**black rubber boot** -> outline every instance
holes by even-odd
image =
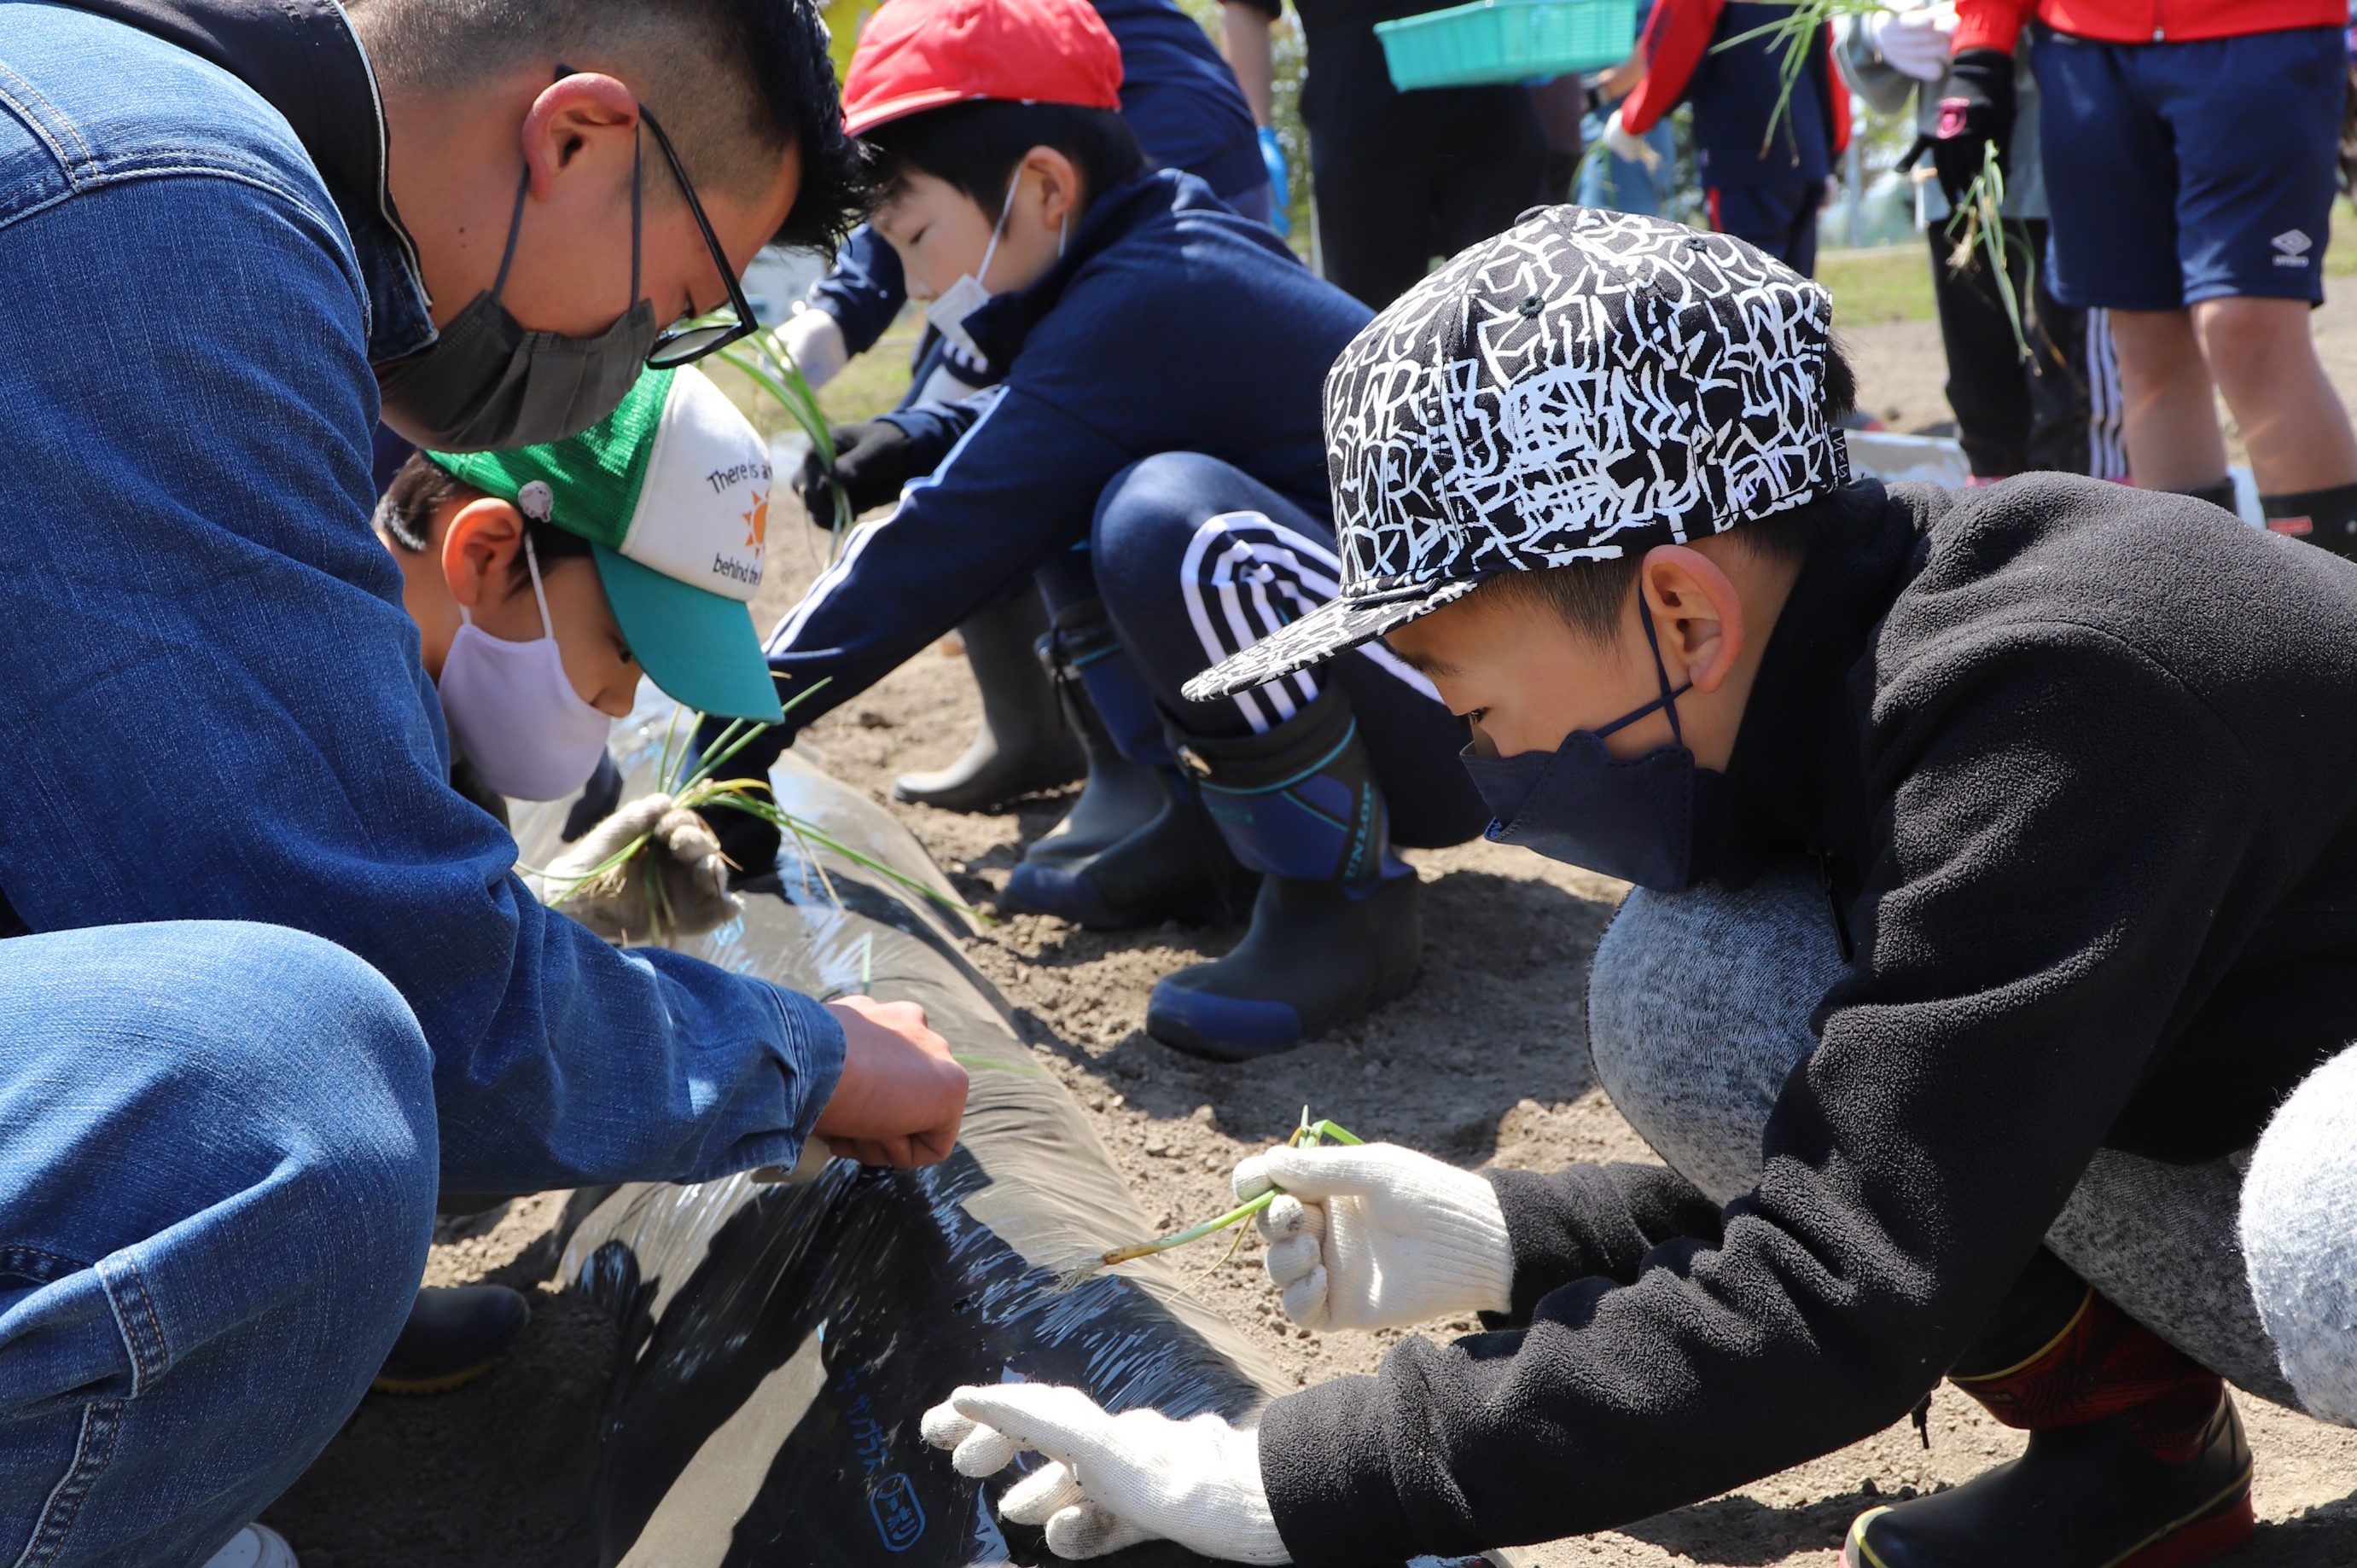
[[[1211,813],[1239,861],[1265,873],[1250,928],[1234,950],[1222,959],[1182,970],[1157,983],[1149,1000],[1146,1032],[1181,1052],[1215,1060],[1240,1061],[1288,1050],[1414,988],[1420,959],[1420,883],[1413,870],[1390,854],[1383,799],[1346,697],[1330,684],[1311,705],[1265,735],[1242,737],[1173,736],[1179,760],[1199,780]]]
[[[420,1289],[408,1319],[371,1386],[376,1391],[407,1394],[432,1393],[457,1387],[487,1373],[530,1321],[530,1305],[519,1292],[499,1284]]]
[[[1087,763],[1087,785],[1066,817],[1031,846],[1011,875],[1002,902],[1008,909],[1052,915],[1097,930],[1130,929],[1173,920],[1200,923],[1236,919],[1250,906],[1258,877],[1237,863],[1202,808],[1199,794],[1171,766],[1125,756],[1100,714],[1095,697],[1101,693],[1115,712],[1128,714],[1155,751],[1163,745],[1149,697],[1127,663],[1097,600],[1065,612],[1038,650],[1053,673],[1071,731],[1080,735]]]
[[[2357,483],[2312,491],[2260,496],[2260,504],[2269,531],[2298,538],[2346,558],[2357,558]]]
[[[1033,644],[1047,628],[1046,614],[1036,591],[1028,588],[1011,599],[971,617],[960,628],[983,704],[983,725],[963,756],[943,770],[900,775],[892,785],[893,798],[960,812],[989,811],[1022,796],[1061,788],[1082,776],[1083,757],[1077,737],[1065,725],[1052,683],[1039,665]]]
[[[2032,1433],[2024,1455],[1951,1490],[1870,1511],[1855,1520],[1843,1550],[1846,1568],[2189,1568],[2238,1550],[2253,1533],[2251,1452],[2222,1381],[2088,1290],[2066,1327],[2026,1359],[1991,1373],[1952,1378],[2006,1424]]]

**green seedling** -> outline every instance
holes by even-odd
[[[1958,202],[1946,231],[1956,242],[1946,263],[1952,273],[1961,274],[1976,263],[1975,251],[1985,256],[2022,360],[2031,357],[2025,314],[2007,267],[2008,253],[2021,254],[2034,282],[2035,260],[2018,236],[2006,233],[2000,215],[2007,188],[1994,145],[1986,149],[1984,165]],[[1783,16],[1713,46],[1715,53],[1755,38],[1769,38],[1781,50],[1779,95],[1761,146],[1764,156],[1779,124],[1789,123],[1791,100],[1807,69],[1822,28],[1839,16],[1862,16],[1895,9],[1881,0],[1795,0]]]
[[[781,808],[769,792],[766,779],[749,778],[720,779],[717,771],[771,725],[733,721],[692,768],[687,765],[692,748],[678,742],[680,711],[674,709],[657,768],[657,789],[687,809],[728,809],[759,817],[791,835],[802,849],[805,874],[814,869],[830,901],[839,909],[845,905],[815,851],[825,850],[911,893],[985,924],[996,924],[992,917],[840,842],[811,822]],[[652,835],[644,833],[586,873],[562,879],[539,867],[519,867],[531,874],[566,884],[547,901],[554,908],[585,887],[622,868],[647,851]],[[649,928],[656,940],[662,940],[673,926],[661,876],[649,876],[642,883],[647,889]],[[823,678],[782,705],[788,714],[829,683]],[[703,714],[694,714],[690,733],[703,722]]]
[[[1761,146],[1763,156],[1771,145],[1778,126],[1789,123],[1791,100],[1808,67],[1824,27],[1841,16],[1861,16],[1895,9],[1882,0],[1794,0],[1783,16],[1713,45],[1712,53],[1720,52],[1756,38],[1766,38],[1781,49],[1779,95],[1770,114]],[[1836,81],[1835,91],[1846,91]]]
[[[2036,260],[2018,233],[2008,233],[2003,225],[2001,210],[2006,195],[2005,177],[1994,145],[1986,149],[1983,166],[1967,188],[1948,223],[1946,232],[1956,242],[1946,262],[1952,273],[1961,275],[1977,263],[1987,265],[2023,361],[2032,357],[2024,314],[2007,263],[2013,254],[2022,257],[2029,289],[2035,290]]]
[[[1057,1290],[1068,1291],[1106,1269],[1189,1245],[1236,1225],[1265,1209],[1283,1190],[1273,1186],[1271,1189],[1212,1219],[1161,1238],[1109,1250],[1065,1272],[1058,1280]],[[1363,1141],[1329,1119],[1311,1122],[1305,1105],[1300,1124],[1286,1141],[1290,1146],[1318,1146],[1329,1140],[1345,1145],[1360,1145]]]
[[[823,469],[832,478],[838,460],[829,424],[816,395],[782,341],[773,331],[757,331],[735,345],[718,350],[718,357],[745,374],[751,382],[780,404],[808,440]],[[830,533],[830,561],[838,555],[853,519],[848,498],[840,486],[829,482],[833,516],[825,521]]]

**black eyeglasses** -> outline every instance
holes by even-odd
[[[644,362],[651,369],[673,368],[693,363],[756,332],[758,325],[753,308],[701,205],[680,157],[654,114],[642,103],[639,107],[640,118],[655,138],[672,170],[726,288],[735,320],[699,320],[688,325],[667,328],[658,336]]]

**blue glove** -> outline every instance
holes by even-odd
[[[1271,227],[1281,237],[1289,237],[1289,166],[1276,130],[1269,125],[1257,128],[1257,140],[1271,188]]]

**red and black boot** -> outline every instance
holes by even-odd
[[[2251,1452],[2222,1380],[2082,1284],[2078,1303],[2062,1327],[2026,1355],[1981,1371],[1970,1355],[1950,1379],[2007,1425],[2031,1433],[2026,1453],[1956,1488],[1866,1513],[1854,1521],[1844,1548],[1844,1568],[2190,1568],[2237,1551],[2254,1532]]]

